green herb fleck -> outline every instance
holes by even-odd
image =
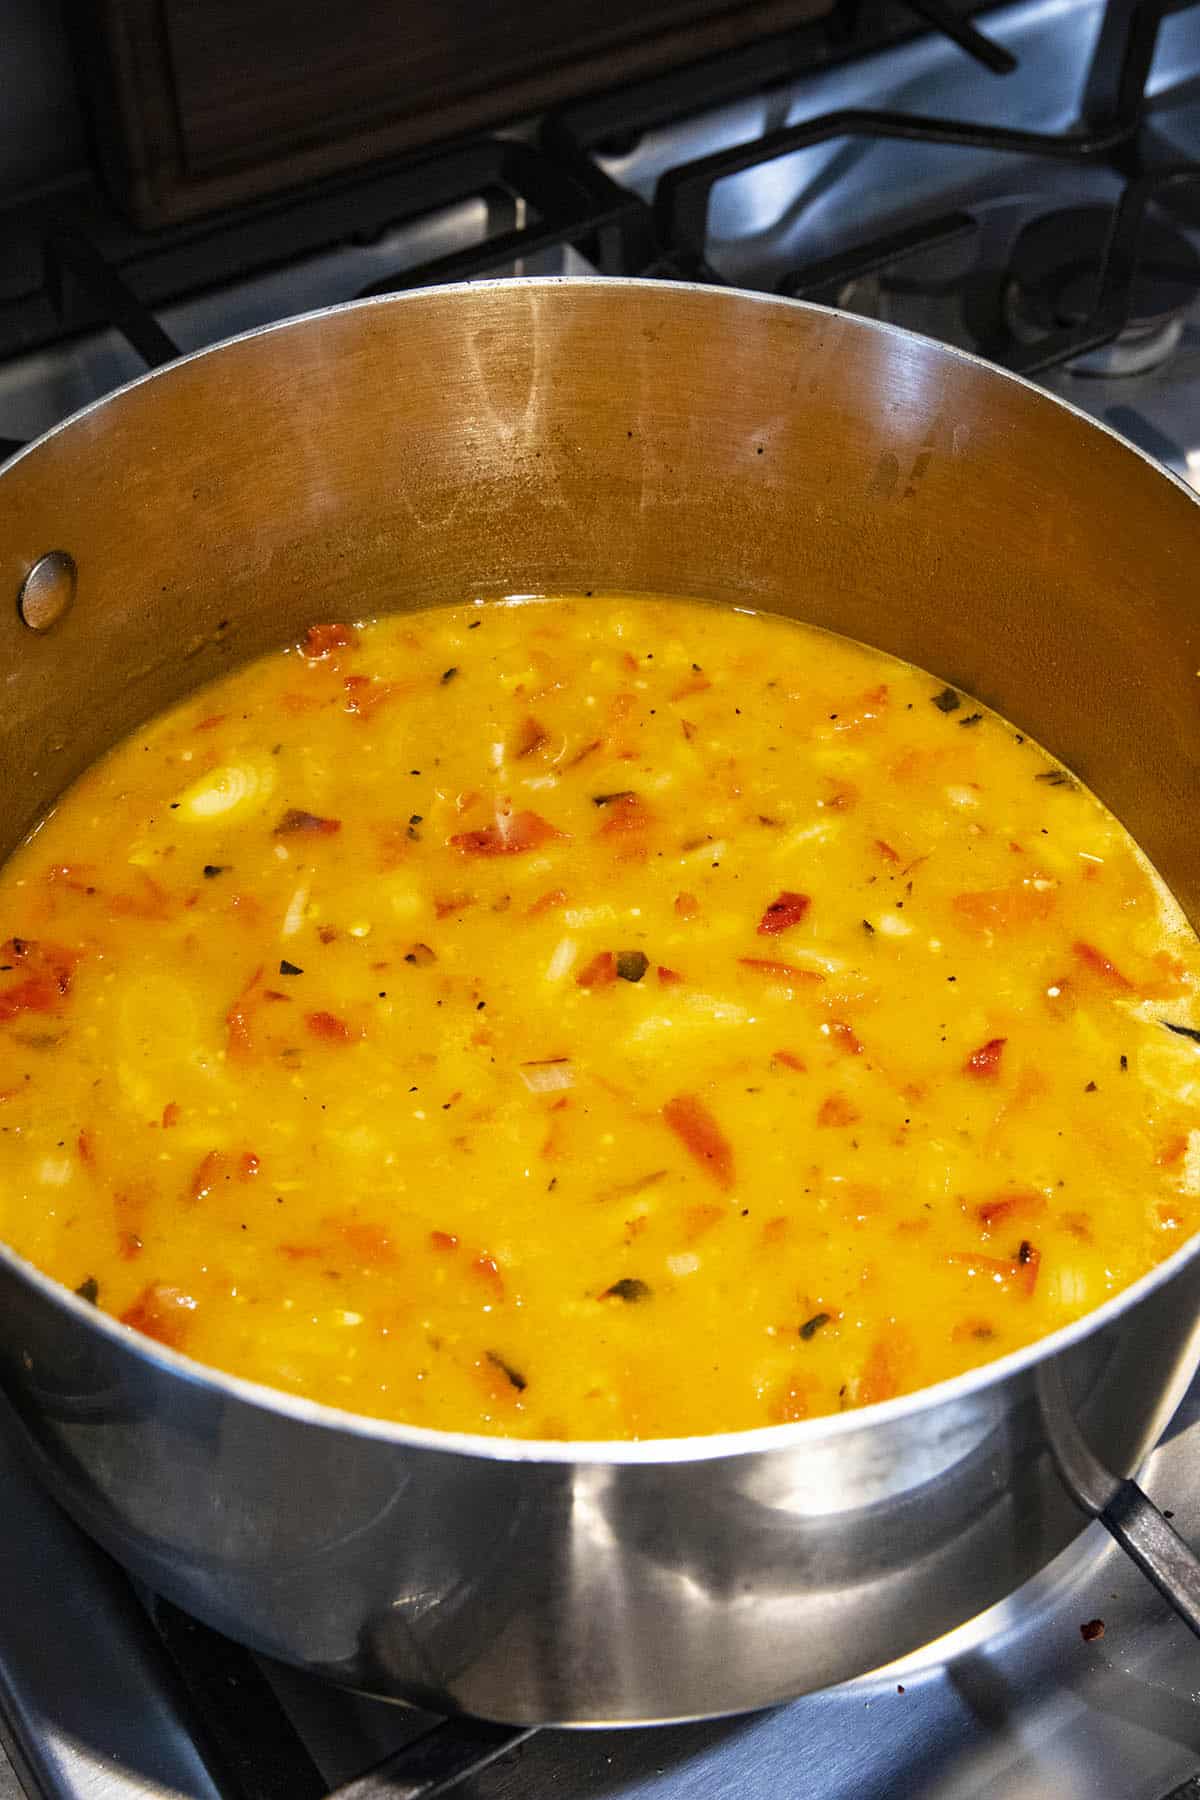
[[[490,1350],[485,1353],[487,1361],[504,1374],[514,1389],[520,1392],[525,1390],[528,1384],[526,1378],[496,1353]]]
[[[74,1291],[76,1295],[93,1306],[98,1305],[100,1288],[97,1279],[89,1275]]]
[[[284,959],[279,962],[279,974],[283,976],[298,976],[303,974],[303,968]]]
[[[941,711],[948,714],[958,709],[961,703],[960,697],[954,689],[947,686],[940,693],[933,697],[933,704]]]
[[[601,1293],[600,1299],[616,1298],[626,1303],[637,1303],[649,1298],[652,1291],[646,1283],[638,1278],[622,1278]]]
[[[617,951],[615,962],[617,977],[631,983],[636,983],[641,981],[649,965],[647,956],[640,950]]]
[[[827,1312],[820,1312],[807,1320],[799,1329],[799,1336],[806,1341],[810,1341],[825,1325],[829,1323],[832,1315]]]

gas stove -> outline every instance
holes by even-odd
[[[872,5],[843,0],[828,18],[498,132],[147,234],[132,231],[88,179],[0,215],[0,435],[11,447],[153,365],[291,314],[422,283],[504,273],[654,275],[783,292],[877,317],[978,353],[1028,376],[1119,430],[1194,486],[1200,484],[1200,7],[1173,0],[1031,0],[969,13],[938,0]],[[822,1800],[1076,1800],[1200,1800],[1200,1645],[1096,1525],[1031,1585],[947,1638],[865,1679],[754,1717],[652,1730],[523,1733],[360,1700],[249,1655],[130,1583],[39,1491],[0,1404],[0,1737],[0,1800],[152,1800],[382,1800],[382,1796],[602,1796],[630,1800],[820,1793]],[[1145,1471],[1144,1484],[1190,1541],[1200,1540],[1200,1384]]]

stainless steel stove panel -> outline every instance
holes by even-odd
[[[773,288],[786,273],[865,242],[880,231],[964,206],[981,220],[976,241],[907,261],[902,295],[875,284],[840,302],[969,350],[979,349],[955,295],[910,293],[910,285],[923,279],[936,290],[948,275],[1002,269],[1019,226],[1054,207],[1115,200],[1121,185],[1108,170],[968,149],[843,139],[789,155],[718,184],[711,207],[708,260],[730,284]],[[768,130],[859,107],[1047,132],[1065,133],[1080,117],[1087,76],[1104,8],[1100,0],[1032,0],[985,15],[988,34],[1018,56],[1019,70],[1010,77],[993,76],[934,34],[794,83],[783,96],[763,95],[644,138],[628,155],[603,159],[608,173],[649,200],[660,174],[679,161],[745,142]],[[1145,376],[1106,381],[1056,370],[1042,384],[1109,424],[1190,480],[1200,466],[1200,299],[1190,310],[1179,355]],[[1194,11],[1169,17],[1161,30],[1149,91],[1154,98],[1153,126],[1183,160],[1200,158],[1200,19]]]

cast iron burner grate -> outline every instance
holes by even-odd
[[[1014,337],[1024,344],[1037,344],[1053,332],[1079,324],[1095,312],[1113,228],[1113,213],[1103,205],[1050,211],[1038,217],[1020,232],[1012,253],[1004,295],[1006,321]],[[1142,226],[1138,257],[1130,275],[1128,320],[1119,335],[1104,347],[1071,362],[1075,374],[1139,375],[1162,364],[1178,346],[1183,332],[1183,314],[1200,292],[1200,256],[1183,233],[1165,220],[1147,217]]]
[[[706,258],[710,206],[718,183],[802,150],[843,139],[897,141],[1077,164],[1084,169],[1106,168],[1123,181],[1123,191],[1096,248],[1095,276],[1088,308],[1043,333],[996,332],[980,349],[992,360],[1027,376],[1070,363],[1120,338],[1135,325],[1146,286],[1143,257],[1157,260],[1153,230],[1146,229],[1147,207],[1179,205],[1183,190],[1200,181],[1200,167],[1174,163],[1149,124],[1147,88],[1161,26],[1168,15],[1194,7],[1194,0],[1109,0],[1088,85],[1082,127],[1065,133],[1041,133],[884,111],[844,110],[780,128],[668,169],[659,179],[653,203],[659,253],[664,268],[683,276],[715,283],[721,279]],[[937,248],[972,229],[971,217],[956,211],[866,241],[845,254],[787,272],[777,290],[791,296],[835,301],[850,284],[923,250]],[[605,118],[593,107],[550,123],[551,140],[594,150],[604,141]],[[667,120],[645,106],[635,111],[644,128]],[[801,210],[798,202],[790,213],[794,226]],[[1191,283],[1191,298],[1200,290],[1199,281]]]
[[[533,1731],[466,1718],[443,1720],[359,1775],[331,1791],[254,1655],[155,1595],[144,1597],[148,1613],[191,1707],[195,1739],[224,1800],[435,1800],[504,1755],[513,1755]]]

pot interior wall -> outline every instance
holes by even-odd
[[[118,737],[190,687],[326,618],[511,593],[624,590],[689,595],[785,612],[886,647],[988,701],[1070,763],[1134,831],[1194,919],[1200,917],[1200,837],[1180,828],[1199,789],[1200,506],[1143,458],[1041,394],[931,343],[845,316],[763,298],[659,284],[527,282],[430,291],[320,315],[191,359],[114,396],[28,452],[0,478],[0,663],[5,688],[0,738],[1,851],[8,851],[68,781]],[[79,571],[71,613],[43,636],[22,625],[15,600],[28,569],[48,550],[69,551]]]

